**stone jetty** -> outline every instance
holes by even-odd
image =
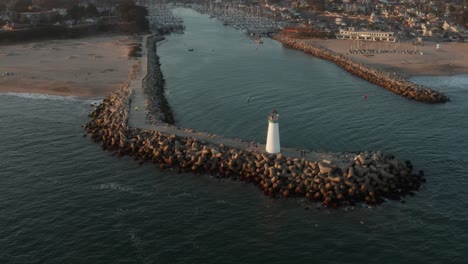
[[[444,103],[449,101],[448,97],[442,93],[409,81],[394,74],[377,70],[357,62],[341,54],[337,53],[325,48],[305,43],[299,40],[292,39],[281,34],[272,37],[277,41],[281,42],[286,46],[293,48],[322,59],[329,60],[354,75],[375,84],[411,100],[434,104],[437,103]]]
[[[165,97],[165,80],[161,71],[159,60],[156,51],[156,43],[165,39],[161,36],[157,35],[155,36],[149,36],[146,43],[148,59],[148,73],[152,73],[143,78],[143,86],[145,95],[148,100],[147,111],[148,109],[148,117],[151,122],[155,124],[160,124],[161,122],[169,124],[174,124],[174,116],[171,108]]]
[[[410,161],[397,160],[393,155],[376,152],[342,153],[331,156],[327,159],[310,159],[293,155],[287,148],[279,154],[269,154],[260,149],[245,148],[232,143],[232,139],[218,137],[217,140],[205,140],[195,135],[189,136],[180,129],[180,133],[167,133],[152,129],[145,129],[127,126],[133,95],[130,83],[136,79],[140,71],[138,62],[131,70],[127,81],[118,89],[108,97],[90,114],[91,120],[85,126],[86,133],[97,143],[101,143],[103,149],[110,151],[117,156],[130,156],[141,163],[157,163],[161,169],[171,168],[178,172],[186,172],[194,174],[209,174],[219,178],[227,178],[254,184],[266,195],[277,198],[300,197],[319,202],[326,206],[335,207],[363,202],[369,204],[378,204],[387,199],[398,199],[402,196],[413,194],[425,180],[423,172],[413,173],[413,167]],[[158,59],[148,59],[148,76],[144,82],[148,89],[163,84]],[[165,116],[161,100],[154,98],[148,101],[148,111],[154,112],[152,122],[164,123]],[[147,37],[148,57],[154,54],[158,37]],[[164,98],[164,93],[156,95]]]

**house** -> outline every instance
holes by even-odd
[[[61,16],[67,16],[68,12],[67,9],[63,8],[53,8],[52,11],[54,11],[59,12],[57,13]]]
[[[366,30],[356,31],[353,27],[349,27],[346,29],[341,29],[340,28],[339,33],[336,34],[337,39],[353,39],[360,40],[377,41],[381,41],[396,42],[395,32],[374,31],[370,31]]]
[[[13,12],[7,11],[3,11],[5,12],[0,12],[0,20],[7,21],[13,21],[13,16],[14,18]]]
[[[50,23],[53,17],[59,15],[59,13],[60,12],[51,10],[52,11],[32,12],[28,12],[20,13],[19,16],[20,21],[25,20],[27,19],[31,24],[35,24],[42,23],[47,22],[45,23]]]

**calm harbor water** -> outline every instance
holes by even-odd
[[[261,47],[238,31],[188,9],[176,9],[187,25],[186,34],[170,36],[158,49],[167,85],[167,95],[179,126],[263,142],[266,135],[268,112],[275,107],[280,113],[280,128],[282,145],[328,151],[381,150],[412,161],[417,169],[424,169],[428,181],[416,196],[405,198],[406,203],[389,202],[379,206],[316,210],[315,205],[292,199],[272,199],[265,197],[251,185],[228,181],[219,181],[210,177],[161,171],[154,165],[140,166],[129,158],[116,158],[83,136],[81,125],[87,122],[91,101],[51,96],[16,94],[0,94],[0,246],[0,263],[303,263],[312,261],[324,263],[466,263],[468,238],[468,183],[465,167],[468,163],[468,88],[468,76],[444,77],[418,77],[413,80],[448,93],[453,102],[443,105],[427,105],[409,101],[354,77],[332,64],[283,47],[268,38]]]

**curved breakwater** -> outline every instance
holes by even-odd
[[[428,103],[444,103],[450,101],[448,97],[444,94],[418,84],[409,81],[396,75],[392,75],[387,72],[377,70],[354,61],[351,59],[343,55],[324,48],[305,43],[280,34],[273,37],[273,38],[287,46],[304,52],[319,58],[331,61],[345,70],[356,76],[382,87],[406,98],[417,101]]]
[[[142,163],[149,162],[159,164],[160,169],[175,168],[177,172],[189,172],[197,174],[210,174],[216,177],[233,179],[253,183],[268,196],[275,197],[302,197],[321,202],[326,206],[334,207],[362,202],[373,204],[381,203],[385,198],[398,199],[419,189],[421,183],[425,181],[423,172],[413,173],[413,167],[410,161],[400,161],[392,155],[378,152],[344,153],[337,154],[331,160],[308,160],[303,157],[286,156],[282,154],[269,154],[261,150],[246,149],[221,143],[217,144],[194,137],[165,133],[154,130],[145,130],[127,126],[132,94],[130,83],[139,73],[138,63],[132,68],[127,82],[102,102],[91,115],[92,119],[84,126],[87,132],[95,142],[101,143],[103,148],[120,157],[124,155],[130,156]],[[146,92],[150,97],[147,110],[152,122],[161,124],[168,120],[170,108],[164,98],[164,82],[156,55],[156,43],[161,37],[148,37],[148,75],[144,82]],[[226,139],[227,144],[232,141]]]

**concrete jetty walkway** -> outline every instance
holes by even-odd
[[[129,115],[129,126],[146,130],[150,130],[159,131],[166,134],[174,134],[183,137],[190,137],[209,144],[216,145],[222,144],[225,146],[265,153],[265,144],[250,142],[235,138],[228,138],[221,135],[195,131],[192,129],[185,129],[165,123],[156,125],[149,122],[147,118],[147,107],[148,101],[144,91],[143,82],[144,77],[148,74],[148,62],[147,39],[149,35],[143,37],[142,42],[142,56],[140,59],[140,72],[138,77],[131,82],[132,97]],[[344,167],[349,166],[349,161],[345,162],[346,159],[339,158],[344,154],[326,153],[322,153],[306,150],[305,156],[301,156],[301,149],[293,148],[286,148],[282,147],[281,152],[284,156],[294,158],[304,158],[305,160],[316,161],[326,160],[339,167]],[[266,117],[265,119],[265,126],[268,125]]]
[[[145,99],[144,91],[143,86],[143,80],[147,73],[148,65],[147,50],[146,46],[148,35],[145,35],[142,40],[142,55],[140,58],[140,66],[139,73],[138,77],[131,81],[130,86],[132,93],[132,102],[129,113],[129,126],[132,127],[143,128],[146,124],[146,114],[145,107],[147,103]]]

